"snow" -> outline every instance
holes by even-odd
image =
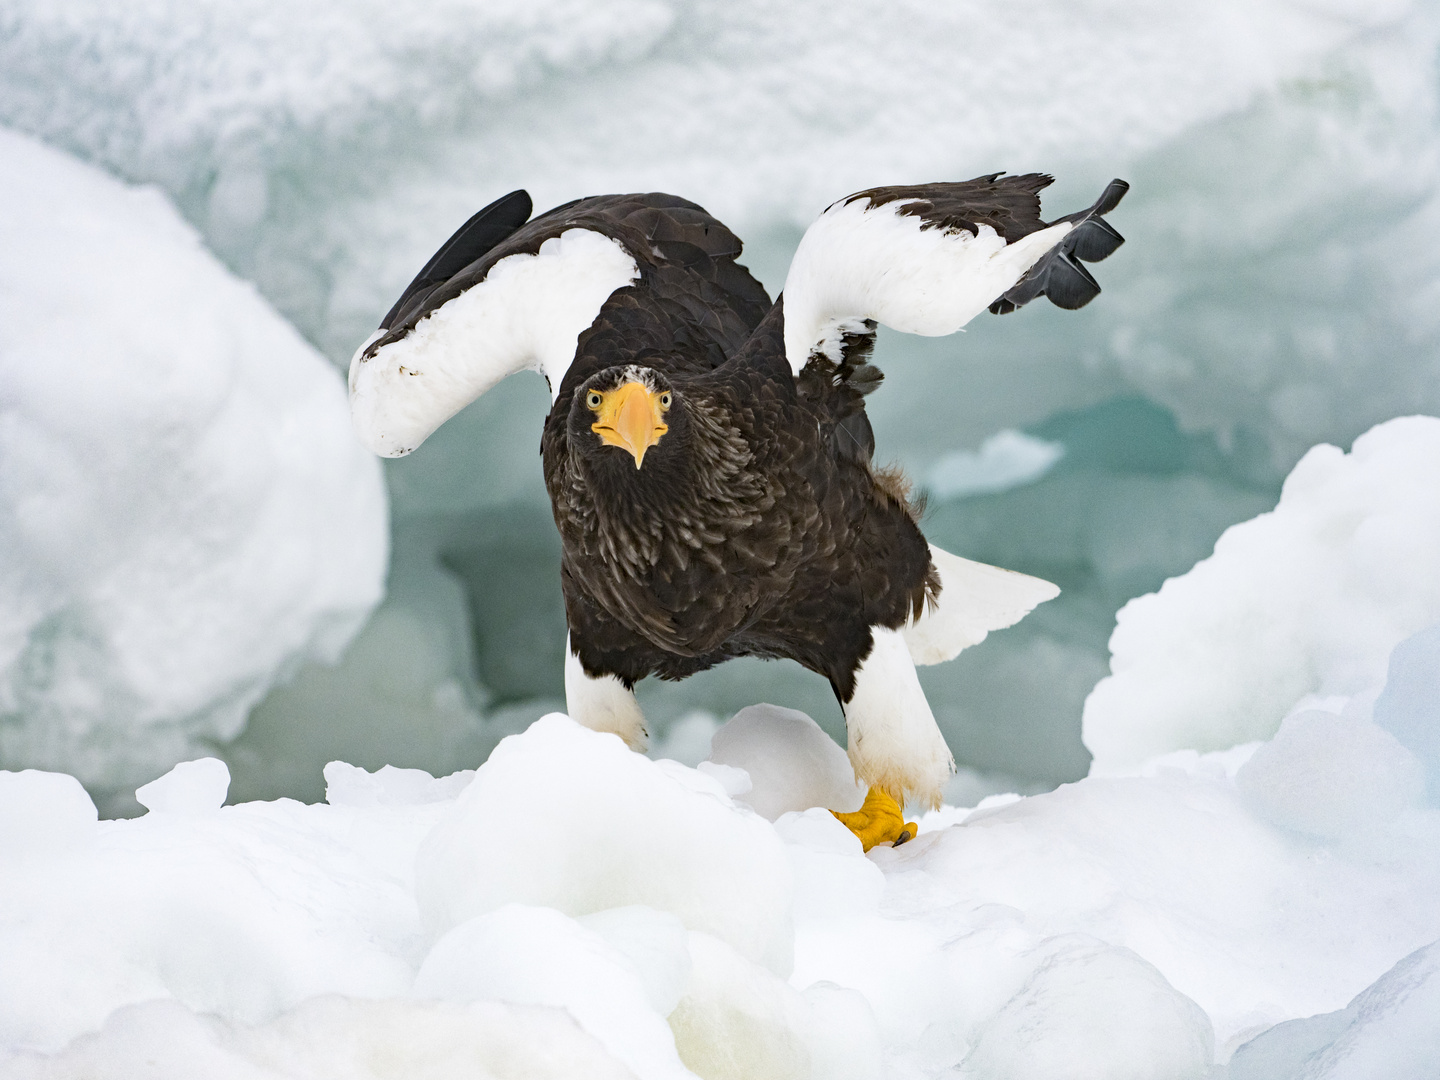
[[[119,1009],[99,1032],[81,1038],[54,1058],[23,1054],[4,1063],[7,1075],[18,1080],[72,1080],[80,1076],[126,1080],[278,1080],[395,1080],[570,1080],[578,1075],[603,1080],[634,1080],[634,1076],[561,1010],[488,1001],[462,1005],[436,1001],[369,1001],[327,996],[311,999],[263,1024],[247,1025],[191,1011],[173,1001],[159,1000]]]
[[[54,1078],[717,1077],[1192,1077],[1277,1080],[1434,1074],[1440,1006],[1440,584],[1436,581],[1438,420],[1388,418],[1440,406],[1435,233],[1440,214],[1434,7],[1404,0],[1222,3],[725,4],[627,0],[433,4],[18,0],[0,15],[0,120],[145,188],[0,131],[0,549],[0,763],[0,854],[0,1074]],[[350,438],[341,385],[300,333],[336,362],[348,356],[424,260],[475,208],[520,185],[543,207],[601,190],[672,190],[707,205],[747,240],[746,259],[775,292],[802,229],[846,191],[1003,169],[1054,171],[1048,214],[1079,208],[1114,174],[1135,184],[1115,223],[1130,242],[1102,267],[1103,298],[1078,314],[1033,309],[933,343],[880,334],[886,386],[868,401],[881,453],[931,480],[930,535],[944,547],[1061,581],[1065,595],[924,679],[942,726],[966,763],[913,842],[865,853],[825,808],[858,794],[807,715],[758,705],[717,730],[718,717],[768,698],[838,721],[828,685],[754,662],[639,691],[656,731],[650,761],[554,715],[458,772],[468,766],[561,695],[559,599],[531,588],[554,545],[532,442],[547,403],[540,379],[505,381],[388,472],[398,522],[387,604],[331,669],[381,591],[386,510],[377,467]],[[1126,610],[1084,726],[1096,767],[1086,771],[1072,707],[1100,675],[1112,611],[1177,574]]]
[[[183,764],[148,791],[175,801],[138,819],[101,821],[73,778],[34,772],[0,773],[3,819],[48,823],[52,843],[27,844],[28,832],[0,837],[0,968],[20,975],[0,983],[0,1070],[13,1077],[325,1077],[594,1075],[825,1078],[1204,1078],[1234,1055],[1234,1071],[1327,1046],[1325,1061],[1434,1060],[1433,951],[1417,952],[1440,938],[1440,812],[1410,801],[1381,813],[1337,814],[1322,832],[1274,810],[1292,777],[1263,756],[1350,766],[1365,793],[1371,757],[1393,755],[1394,740],[1312,724],[1298,749],[1287,737],[1221,754],[1170,754],[1134,777],[1093,777],[1043,794],[930,815],[919,839],[866,854],[827,809],[782,812],[773,823],[728,794],[712,774],[739,766],[653,761],[555,714],[506,739],[478,771],[435,779],[417,770],[328,767],[328,803],[258,802],[213,808],[224,774],[214,760]],[[818,791],[836,779],[807,719],[757,709],[715,732],[729,760],[780,761],[794,781]]]
[[[1423,767],[1413,755],[1383,728],[1362,719],[1311,710],[1287,716],[1273,740],[1259,748],[1236,774],[1237,785],[1263,815],[1282,827],[1319,837],[1336,838],[1356,828],[1384,824],[1423,801],[1424,785]]]
[[[730,789],[732,795],[772,823],[785,813],[820,806],[843,811],[858,810],[864,796],[845,752],[809,716],[796,710],[762,704],[743,709],[712,735],[704,771],[713,776],[717,768],[744,771],[746,781],[742,788]]]
[[[986,438],[977,451],[961,450],[950,452],[937,460],[925,474],[924,486],[926,491],[938,499],[962,498],[971,495],[1003,492],[1032,482],[1044,475],[1064,456],[1065,445],[1036,438],[1007,428]]]
[[[414,5],[338,0],[299,5],[148,0],[117,10],[91,0],[15,0],[0,19],[0,119],[128,178],[158,183],[214,250],[338,363],[348,357],[428,256],[475,208],[526,185],[541,207],[604,190],[674,190],[717,211],[747,242],[745,258],[775,292],[801,232],[837,196],[875,184],[1035,169],[1056,174],[1046,212],[1079,209],[1115,174],[1135,183],[1115,223],[1130,240],[1103,268],[1104,298],[1078,314],[1036,311],[974,321],[963,339],[930,342],[882,333],[877,359],[888,381],[868,402],[882,457],[922,470],[950,451],[1121,395],[1143,394],[1220,448],[1266,497],[1306,447],[1323,440],[1343,445],[1373,423],[1412,410],[1440,411],[1433,232],[1440,213],[1433,10],[1415,2],[1058,3],[850,4],[667,3],[662,0]],[[1072,730],[1074,708],[1097,676],[1114,608],[1187,566],[1224,526],[1249,515],[1252,495],[1183,469],[1177,475],[1094,477],[1085,506],[1104,525],[1082,539],[1103,581],[1090,590],[1071,587],[1052,613],[951,667],[922,677],[943,731],[974,746],[968,765],[1050,783],[1083,775],[1087,758]],[[314,793],[326,755],[450,770],[496,738],[411,740],[410,729],[471,724],[487,706],[519,704],[509,682],[526,684],[525,717],[540,716],[559,695],[544,685],[555,654],[537,648],[521,677],[493,676],[515,635],[491,632],[476,615],[470,643],[423,654],[446,668],[359,747],[349,718],[378,711],[360,683],[377,669],[355,664],[267,702],[268,744],[252,738],[231,761],[237,791]],[[424,517],[492,517],[520,503],[538,511],[525,536],[537,550],[552,532],[532,443],[547,404],[540,380],[524,376],[501,384],[430,439],[424,452],[388,469],[398,526],[413,542]],[[640,694],[654,735],[696,707],[726,714],[763,697],[804,708],[833,729],[823,682],[729,664],[699,680]],[[965,507],[977,524],[1023,504],[1029,532],[1049,536],[1075,517],[1071,507],[1030,485],[1009,501]],[[428,556],[405,552],[389,599],[412,615],[450,578]],[[297,767],[279,745],[303,725],[316,761]],[[476,565],[467,582],[482,608],[495,568]],[[187,752],[185,743],[125,781],[147,780]],[[1045,668],[1017,701],[1010,671]],[[83,745],[36,764],[76,769]],[[425,638],[451,633],[429,609]],[[563,635],[558,608],[535,625]]]
[[[1375,702],[1373,711],[1375,722],[1390,733],[1419,759],[1426,772],[1426,781],[1430,802],[1440,806],[1440,626],[1434,626],[1420,632],[1400,643],[1390,655],[1388,673],[1384,689]]]
[[[1121,609],[1111,641],[1112,674],[1096,686],[1084,705],[1084,738],[1098,772],[1121,772],[1172,749],[1214,750],[1272,736],[1288,713],[1313,701],[1361,699],[1379,694],[1392,650],[1403,640],[1440,620],[1440,487],[1440,418],[1404,417],[1379,425],[1356,440],[1350,454],[1325,444],[1308,452],[1287,478],[1276,510],[1232,527],[1220,538],[1211,557]]]
[[[720,784],[673,762],[653,762],[626,749],[619,740],[580,728],[569,720],[551,716],[534,723],[523,738],[503,740],[482,768],[487,782],[468,787],[419,852],[417,869],[420,909],[428,928],[439,932],[508,902],[550,906],[577,916],[635,903],[673,912],[691,926],[726,941],[749,960],[786,973],[790,964],[788,867],[782,847],[759,817],[733,814]],[[508,819],[521,807],[520,828],[494,825]],[[543,865],[535,865],[535,850],[548,852]]]
[[[1230,1064],[1226,1080],[1364,1080],[1382,1077],[1418,1077],[1432,1073],[1440,1054],[1440,1028],[1434,1019],[1440,1014],[1440,943],[1425,946],[1406,957],[1340,1011],[1279,1024],[1238,1049]]]
[[[343,387],[332,368],[254,292],[217,262],[158,190],[132,187],[28,138],[0,129],[0,193],[7,208],[0,230],[0,459],[0,752],[11,767],[64,767],[98,792],[127,799],[136,784],[240,730],[251,706],[304,660],[333,661],[380,598],[387,554],[385,497],[378,468],[350,434]]]

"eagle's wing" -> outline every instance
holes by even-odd
[[[806,232],[793,259],[784,289],[785,353],[796,375],[817,352],[837,364],[878,322],[905,332],[934,337],[953,333],[983,310],[1006,313],[1043,294],[1063,308],[1080,308],[1101,290],[1081,262],[1105,259],[1124,239],[1102,218],[1128,191],[1127,183],[1114,179],[1093,206],[1048,224],[1041,220],[1039,192],[1053,181],[1040,173],[1008,177],[995,174],[964,182],[871,189],[832,204]]]
[[[444,422],[507,375],[529,368],[543,373],[555,396],[575,360],[578,340],[616,292],[632,285],[642,290],[657,319],[701,344],[742,342],[771,304],[762,287],[733,261],[742,248],[738,238],[699,206],[673,196],[658,194],[600,196],[569,203],[526,223],[532,205],[527,194],[518,190],[474,215],[432,258],[350,362],[350,391],[353,423],[364,444],[380,456],[407,455]]]

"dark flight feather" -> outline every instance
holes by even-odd
[[[404,320],[407,307],[420,307],[428,293],[448,281],[512,234],[530,218],[534,204],[525,190],[516,190],[491,203],[468,219],[432,257],[412,281],[379,325],[385,330]]]

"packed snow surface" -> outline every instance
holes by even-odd
[[[858,841],[824,808],[780,813],[773,823],[727,793],[727,783],[761,804],[794,783],[836,792],[850,781],[846,759],[815,753],[820,731],[800,714],[759,705],[715,737],[729,759],[767,760],[773,768],[754,785],[739,766],[652,761],[557,714],[504,741],[478,771],[435,780],[421,771],[328,766],[329,801],[311,806],[288,800],[221,806],[228,776],[213,758],[183,764],[139,793],[151,811],[141,819],[97,821],[93,804],[72,777],[32,771],[0,775],[0,1069],[8,1078],[125,1077],[175,1078],[554,1076],[874,1078],[955,1076],[1004,1080],[1204,1078],[1217,1061],[1279,1061],[1299,1045],[1283,1024],[1346,1010],[1302,1039],[1306,1048],[1434,1061],[1435,950],[1404,959],[1440,937],[1440,812],[1411,801],[1375,814],[1361,801],[1330,814],[1322,837],[1273,812],[1273,804],[1307,798],[1313,818],[1336,781],[1388,766],[1395,749],[1323,727],[1316,738],[1339,744],[1305,792],[1287,788],[1287,767],[1314,761],[1314,748],[1285,742],[1159,761],[1144,776],[1088,779],[1050,793],[927,814],[915,842],[862,854]]]
[[[599,191],[671,190],[706,205],[746,240],[745,260],[775,292],[801,231],[831,200],[867,186],[1030,170],[1053,172],[1047,215],[1086,206],[1113,175],[1134,184],[1114,223],[1129,241],[1100,271],[1104,297],[1078,314],[1039,309],[973,321],[966,336],[923,342],[883,333],[876,358],[888,381],[868,402],[881,457],[933,482],[940,546],[1058,581],[1066,592],[1047,612],[922,678],[943,729],[974,767],[1046,784],[1083,775],[1088,762],[1073,717],[1106,663],[1104,643],[1116,607],[1188,567],[1224,526],[1252,515],[1308,446],[1346,443],[1375,422],[1417,410],[1440,412],[1440,247],[1440,118],[1435,5],[1405,0],[1218,0],[1209,4],[1092,0],[866,0],[839,6],[818,0],[537,0],[531,3],[231,0],[12,0],[0,5],[0,120],[127,178],[160,186],[207,243],[336,362],[348,357],[431,253],[467,216],[505,191],[527,186],[541,208]],[[565,625],[552,583],[559,566],[533,443],[547,404],[540,378],[507,379],[388,472],[400,539],[385,620],[339,671],[313,666],[264,703],[256,734],[226,752],[241,790],[317,794],[318,766],[331,757],[452,769],[495,742],[481,716],[514,706],[529,720],[556,704]],[[1037,432],[1050,417],[1141,394],[1215,449],[1222,467],[1088,464],[1078,443],[1050,470],[1001,432]],[[835,729],[828,685],[787,665],[729,664],[683,684],[640,687],[655,733],[697,708],[727,714],[762,697],[805,709]],[[90,775],[86,742],[45,760]],[[514,533],[480,543],[484,523],[513,512]],[[395,650],[400,623],[417,626]]]
[[[123,792],[240,731],[250,707],[304,659],[333,660],[380,597],[387,554],[386,500],[379,469],[351,435],[344,391],[337,373],[247,284],[236,279],[205,248],[159,190],[129,186],[27,137],[0,130],[0,427],[0,754],[10,766],[64,767],[101,792]]]
[[[1440,619],[1440,418],[1408,417],[1381,424],[1356,440],[1350,454],[1327,444],[1311,449],[1287,478],[1276,510],[1230,528],[1218,541],[1212,556],[1152,594],[1135,599],[1119,612],[1111,643],[1113,675],[1098,684],[1086,702],[1083,733],[1098,771],[1123,771],[1167,750],[1214,750],[1271,736],[1288,712],[1311,705],[1358,710],[1366,715],[1385,682],[1389,657],[1398,643]],[[1415,697],[1415,687],[1395,691]]]

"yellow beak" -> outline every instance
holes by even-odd
[[[631,381],[612,391],[601,392],[602,402],[595,410],[598,418],[591,428],[605,444],[619,447],[631,453],[634,458],[637,470],[641,467],[646,450],[668,432],[668,426],[662,421],[663,411],[659,401],[661,394],[652,392],[641,383]]]

